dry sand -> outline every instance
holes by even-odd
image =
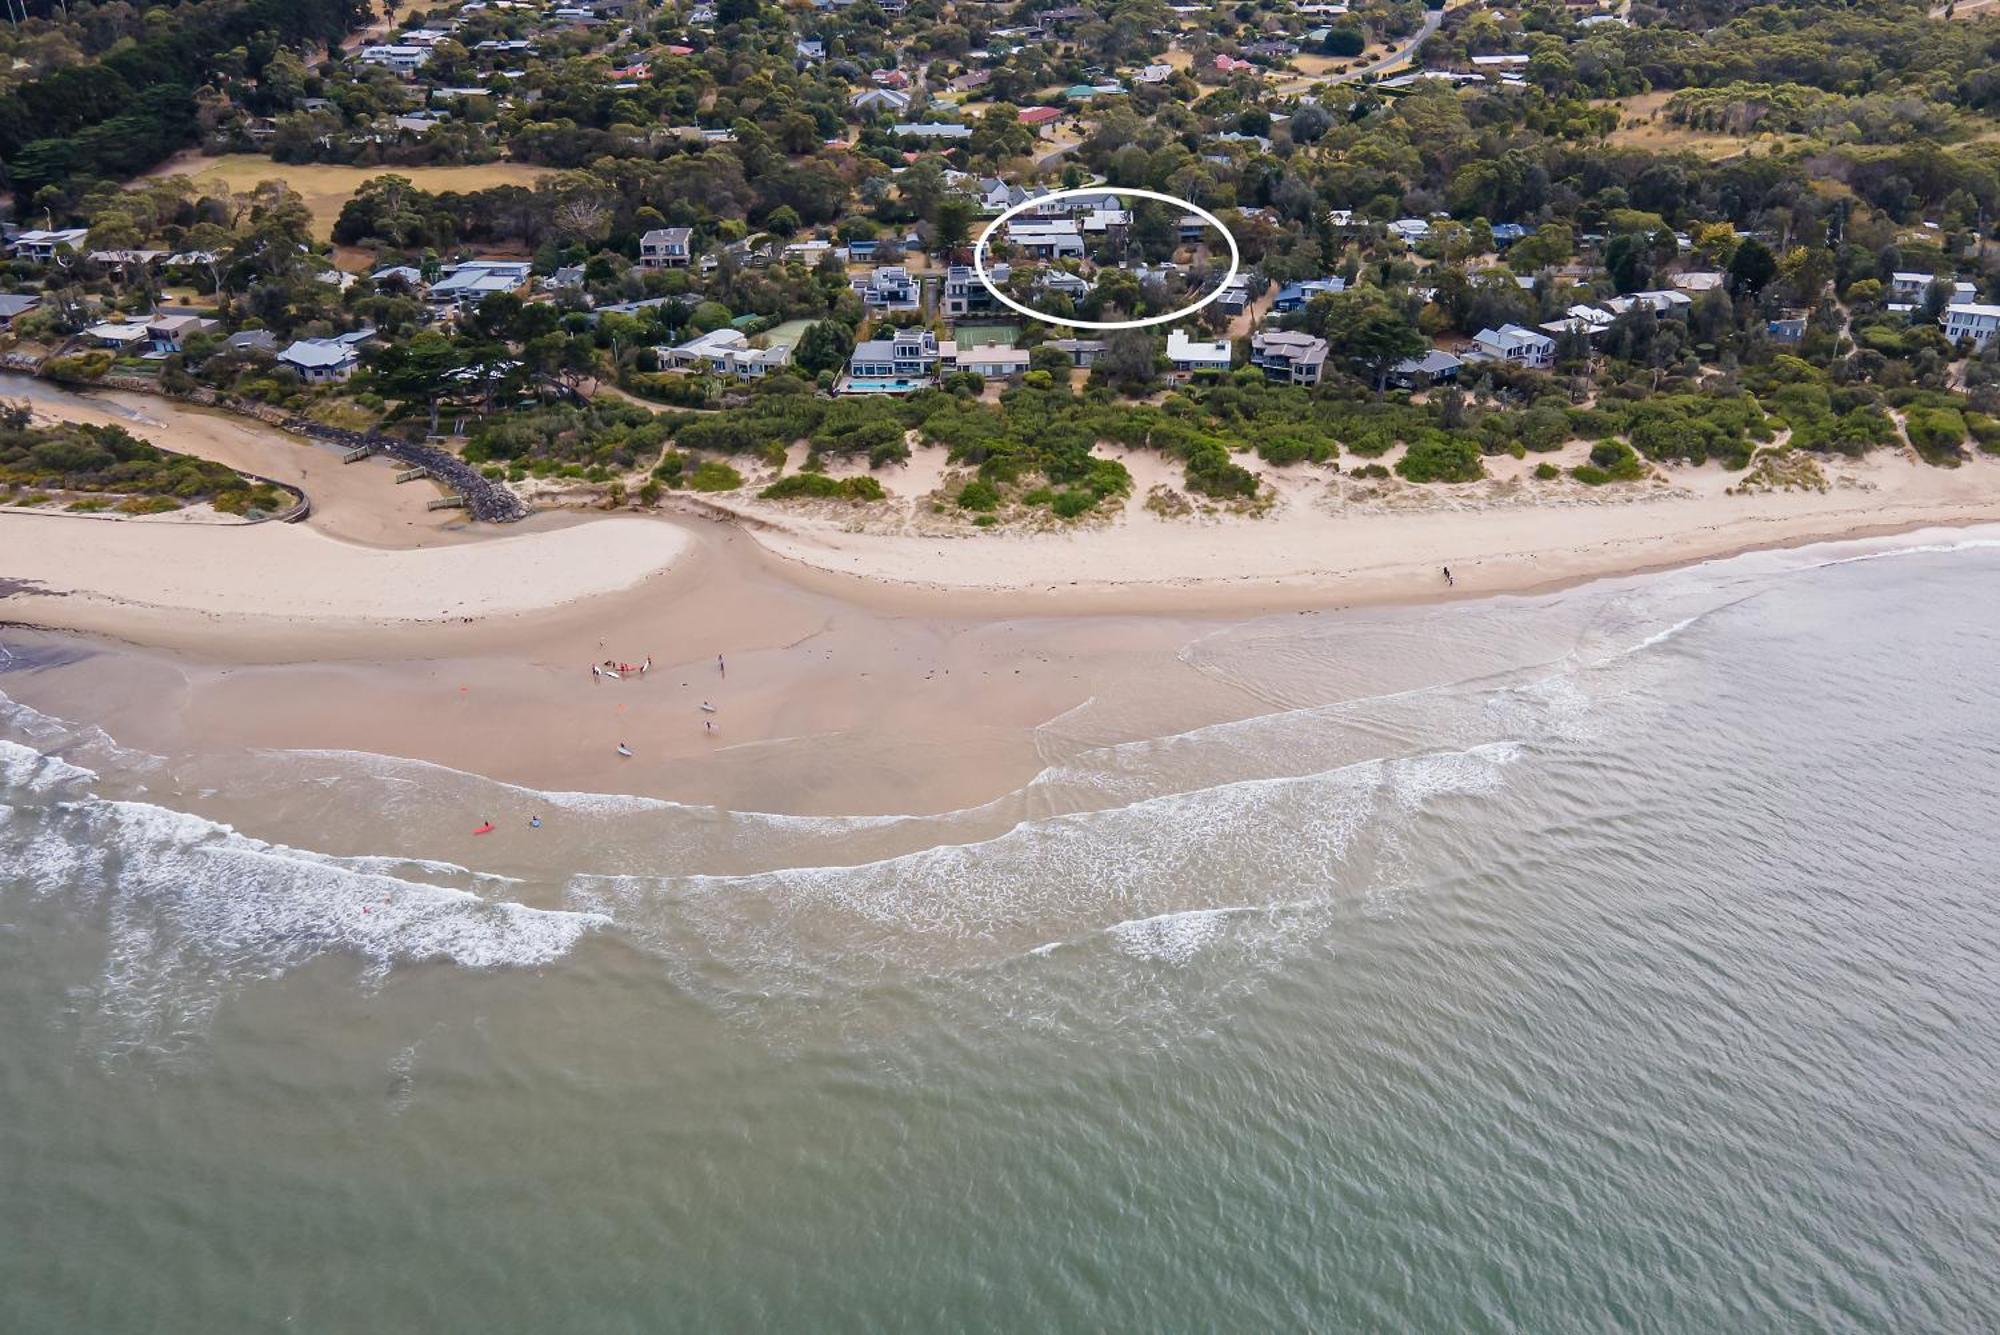
[[[1037,729],[1091,699],[1133,702],[1135,737],[1264,711],[1265,704],[1187,667],[1175,650],[1210,629],[1260,613],[1522,591],[1774,545],[2000,519],[2000,459],[1943,471],[1894,455],[1832,468],[1827,492],[1729,495],[1738,477],[1713,467],[1674,470],[1658,482],[1599,489],[1530,479],[1535,459],[1490,461],[1496,477],[1468,487],[1427,488],[1294,468],[1277,476],[1264,514],[1157,515],[1142,498],[1181,483],[1178,470],[1152,454],[1124,456],[1138,486],[1123,511],[1090,525],[1037,532],[979,532],[946,503],[956,473],[934,449],[883,475],[896,499],[874,506],[765,504],[749,488],[693,517],[547,515],[508,529],[441,528],[419,509],[424,488],[395,486],[388,467],[340,466],[332,453],[258,426],[149,401],[92,401],[40,405],[70,415],[120,408],[156,418],[141,434],[305,485],[320,508],[308,525],[206,528],[0,513],[0,620],[88,632],[121,646],[7,630],[7,646],[48,645],[49,667],[8,674],[7,694],[160,753],[231,747],[336,748],[418,758],[536,788],[638,793],[759,810],[852,813],[937,810],[975,803],[1017,786],[1044,764]],[[598,682],[589,664],[652,655],[656,669],[638,682]],[[1437,571],[1447,563],[1459,577],[1449,596]]]

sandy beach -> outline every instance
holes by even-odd
[[[981,532],[939,500],[953,471],[934,449],[883,475],[892,500],[874,506],[778,506],[745,491],[656,515],[553,512],[491,531],[422,510],[426,486],[396,487],[388,464],[341,465],[332,449],[163,401],[42,392],[40,410],[122,421],[154,440],[302,486],[316,505],[308,524],[229,527],[96,522],[0,511],[0,615],[8,648],[41,666],[8,675],[10,696],[160,753],[237,748],[328,749],[415,758],[535,789],[635,794],[796,813],[921,812],[975,805],[1024,782],[1046,763],[1040,730],[1092,701],[1133,701],[1130,719],[1097,724],[1106,743],[1256,714],[1269,706],[1253,692],[1190,667],[1180,650],[1214,629],[1259,617],[1535,591],[1770,547],[2000,520],[2000,461],[1981,457],[1948,471],[1893,454],[1827,466],[1827,490],[1739,494],[1740,477],[1711,466],[1608,489],[1528,482],[1536,458],[1491,460],[1492,479],[1462,488],[1422,488],[1303,468],[1280,473],[1262,514],[1157,514],[1143,499],[1179,472],[1156,456],[1125,456],[1138,484],[1121,513],[1067,531]],[[653,657],[655,669],[640,681],[602,682],[589,665]]]

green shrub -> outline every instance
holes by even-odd
[[[1543,462],[1536,465],[1533,475],[1536,479],[1546,481],[1561,477],[1561,469],[1555,465],[1547,462]]]
[[[1958,463],[1958,452],[1969,434],[1966,420],[1955,407],[1912,406],[1905,413],[1905,431],[1911,443],[1928,462],[1950,465]]]
[[[1648,474],[1647,467],[1630,445],[1614,440],[1605,440],[1593,446],[1587,463],[1572,470],[1572,476],[1588,485],[1601,485],[1616,481],[1636,481],[1644,479]]]
[[[997,509],[1001,499],[999,491],[992,483],[978,478],[964,485],[957,498],[957,504],[961,509],[984,512],[990,512]]]
[[[713,460],[705,460],[698,464],[688,479],[687,485],[693,490],[706,493],[716,493],[736,490],[743,485],[742,475],[729,464]]]
[[[1062,518],[1074,518],[1094,508],[1098,499],[1095,494],[1087,490],[1072,489],[1062,491],[1055,496],[1051,506],[1053,513]]]
[[[1480,450],[1469,439],[1440,436],[1412,443],[1396,466],[1396,472],[1409,481],[1458,483],[1474,481],[1485,476]]]

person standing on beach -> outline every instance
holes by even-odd
[[[726,678],[726,668],[723,655],[718,652],[717,661],[719,674]]]
[[[1455,580],[1448,565],[1443,567],[1443,575],[1448,587],[1455,586]]]

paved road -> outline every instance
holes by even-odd
[[[1328,81],[1337,83],[1352,82],[1397,66],[1410,58],[1419,46],[1437,31],[1444,16],[1443,9],[1432,9],[1427,11],[1423,26],[1406,44],[1389,54],[1365,66],[1334,76]]]

